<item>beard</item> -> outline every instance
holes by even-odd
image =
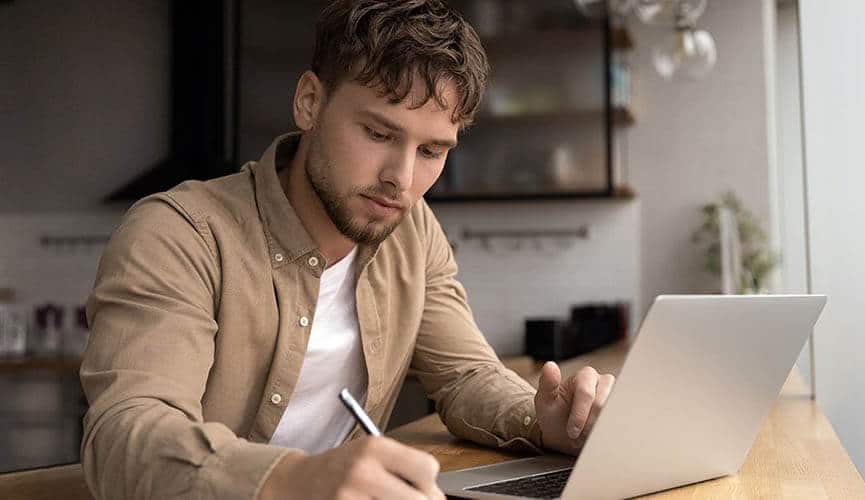
[[[358,244],[376,245],[384,241],[402,221],[405,211],[389,222],[375,218],[369,218],[353,212],[349,205],[350,200],[364,196],[381,197],[392,200],[400,199],[397,193],[383,185],[365,187],[352,185],[346,194],[338,193],[332,178],[333,168],[331,163],[325,155],[319,131],[313,131],[305,166],[305,172],[312,188],[321,201],[328,216],[338,230],[346,237]]]

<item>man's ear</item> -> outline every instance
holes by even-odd
[[[309,131],[314,127],[318,120],[319,114],[323,108],[326,95],[326,91],[324,85],[315,73],[310,70],[306,70],[299,79],[297,84],[293,101],[293,113],[296,126],[303,131]]]

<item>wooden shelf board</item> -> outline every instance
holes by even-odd
[[[0,358],[0,372],[12,372],[17,371],[40,370],[67,371],[75,371],[79,369],[81,364],[81,358],[75,357],[40,357],[29,356],[25,357],[4,357]]]
[[[605,191],[549,192],[543,193],[473,192],[466,192],[455,194],[429,194],[424,198],[431,203],[474,202],[497,201],[544,201],[565,200],[628,201],[634,199],[636,195],[633,190],[627,187],[615,187],[612,193]]]
[[[620,126],[632,126],[635,122],[635,118],[632,112],[629,107],[614,107],[612,112],[613,116],[612,120],[615,125]]]
[[[613,27],[611,30],[611,48],[614,50],[631,50],[634,46],[633,40],[628,29],[624,27]]]

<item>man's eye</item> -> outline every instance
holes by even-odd
[[[369,137],[375,141],[380,142],[386,142],[390,137],[386,134],[382,134],[368,127],[365,127]]]
[[[437,159],[441,157],[442,156],[442,152],[429,149],[430,148],[421,148],[421,154],[425,157],[429,159]]]

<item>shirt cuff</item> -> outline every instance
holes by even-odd
[[[288,454],[295,454],[299,460],[308,454],[305,451],[258,443],[253,443],[243,439],[238,439],[213,453],[202,465],[199,476],[201,491],[209,492],[206,498],[253,500],[257,497],[261,488],[276,465]]]
[[[542,454],[542,436],[540,426],[536,414],[533,396],[512,410],[509,420],[510,426],[514,435],[519,436],[530,444],[529,450]]]

